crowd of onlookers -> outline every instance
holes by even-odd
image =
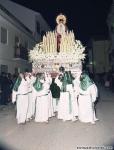
[[[112,92],[114,92],[114,71],[110,70],[108,71],[110,72],[99,73],[95,74],[91,73],[88,71],[89,72],[89,76],[97,83],[100,84],[106,88],[107,88]]]
[[[11,103],[11,95],[13,86],[17,78],[17,75],[13,74],[15,75],[13,75],[9,73],[2,72],[0,75],[0,104],[3,105],[7,105],[10,101]]]
[[[84,69],[87,74],[89,74],[90,78],[94,80],[97,84],[102,86],[108,89],[112,92],[114,92],[114,69],[113,68],[111,69],[107,72],[96,73],[95,70],[91,69],[88,68],[90,67],[85,67],[85,69]]]
[[[112,92],[114,92],[114,71],[109,70],[111,71],[108,72],[100,73],[96,75],[96,79],[95,79],[97,83],[98,83],[105,87],[106,88],[107,88]]]
[[[114,71],[112,71],[110,70],[109,72],[104,74],[104,85],[107,89],[108,87],[113,93],[114,91]]]

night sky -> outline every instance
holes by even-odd
[[[108,34],[108,29],[106,23],[107,16],[110,9],[111,3],[112,5],[112,0],[35,0],[37,1],[29,0],[11,0],[22,5],[29,8],[41,13],[53,30],[56,25],[55,19],[58,14],[62,12],[64,14],[67,16],[67,25],[69,29],[74,31],[75,33],[76,38],[77,38],[83,41],[87,41],[89,38],[99,36],[107,36]]]

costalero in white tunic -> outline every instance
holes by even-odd
[[[17,122],[18,124],[22,123],[26,123],[25,122],[27,118],[28,104],[28,84],[26,80],[24,79],[23,78],[18,88],[18,91],[14,91],[13,89],[12,98],[12,99],[13,104],[16,100],[17,110],[17,114],[16,119],[17,117]]]
[[[73,85],[71,84],[67,84],[66,88],[66,92],[60,92],[60,98],[58,104],[58,119],[62,119],[64,121],[68,120],[72,120],[72,122],[75,118],[76,114],[75,112],[76,112],[74,105],[73,107],[74,103],[74,98]],[[61,90],[62,83],[58,78],[58,76],[55,80],[55,82],[60,88]]]
[[[97,95],[98,97],[98,93],[97,88],[95,84],[92,84],[92,85],[88,87],[86,91],[85,91],[81,89],[80,90],[79,99],[78,97],[79,109],[79,120],[82,122],[89,122],[93,123],[97,120],[96,117],[94,107],[94,103],[96,100]]]
[[[31,77],[27,76],[26,79],[28,83],[28,95],[29,101],[28,106],[27,119],[31,119],[32,116],[33,118],[35,111],[35,101],[33,101],[32,93],[32,89],[33,83],[34,83],[36,78],[32,76]]]
[[[74,91],[74,95],[73,108],[74,116],[78,116],[78,110],[79,112],[78,108],[79,110],[78,105],[78,98],[80,87],[79,89],[80,83],[79,79],[74,78],[76,79],[73,80],[73,84],[74,86],[73,87]]]
[[[51,117],[55,116],[54,112],[53,101],[51,90],[50,89],[48,95],[49,99],[48,97],[49,107],[49,117]],[[49,85],[49,89],[52,82],[52,78],[50,74],[46,74],[45,77],[45,82]]]
[[[37,90],[33,89],[33,96],[35,100],[36,98],[36,109],[35,118],[35,122],[48,122],[49,116],[49,98],[48,93],[49,95],[49,86],[50,88],[49,83],[48,85],[45,81],[43,84],[43,89],[40,91],[35,91]]]

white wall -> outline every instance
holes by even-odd
[[[3,65],[7,65],[8,67],[8,72],[13,73],[14,73],[14,69],[17,67],[21,68],[22,72],[23,71],[27,68],[31,67],[31,65],[26,61],[12,59],[14,58],[14,52],[15,40],[15,36],[18,36],[20,38],[20,42],[23,44],[24,44],[26,40],[27,41],[29,42],[29,48],[32,49],[32,47],[33,47],[35,43],[31,36],[27,36],[30,35],[25,32],[23,32],[24,30],[24,28],[22,32],[22,30],[19,30],[23,27],[18,28],[19,24],[18,26],[15,26],[13,25],[17,23],[15,23],[13,24],[0,15],[0,30],[2,26],[3,27],[7,29],[8,31],[8,44],[2,44],[1,42],[1,38],[0,41],[0,65],[3,64]]]
[[[41,13],[36,12],[21,5],[15,3],[9,0],[0,0],[0,4],[1,4],[11,13],[18,19],[27,27],[34,33],[36,33],[36,22],[37,20],[40,24],[41,28],[41,30],[48,31],[50,30],[50,28],[46,21],[45,20],[40,14]],[[37,37],[37,41],[38,39],[39,41],[40,35],[35,36]]]
[[[1,4],[11,13],[17,18],[26,26],[32,31],[35,31],[35,22],[34,19],[35,21],[35,16],[34,11],[31,10],[26,8],[27,7],[24,7],[9,0],[0,0],[0,4]]]

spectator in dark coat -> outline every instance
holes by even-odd
[[[2,72],[0,80],[1,90],[1,103],[2,105],[6,105],[8,102],[8,90],[9,82],[7,76],[7,74],[3,72]]]

